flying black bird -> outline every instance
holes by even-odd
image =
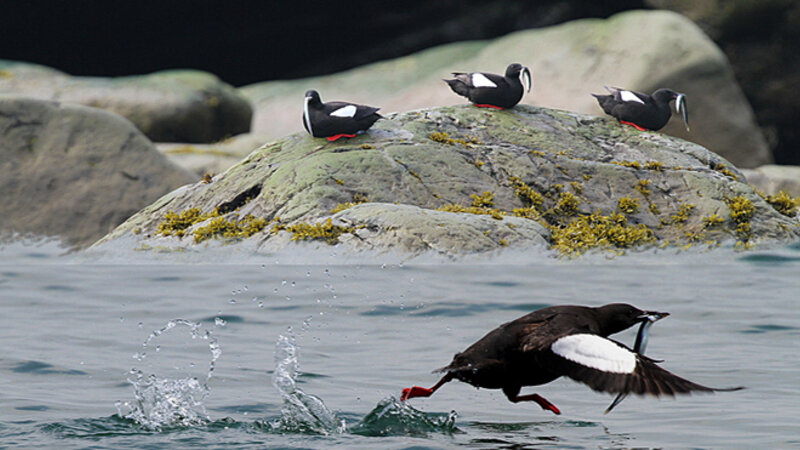
[[[456,354],[449,365],[438,370],[446,374],[430,389],[416,386],[402,390],[401,400],[430,396],[445,383],[456,379],[480,388],[501,389],[511,402],[534,401],[544,409],[559,415],[561,410],[538,394],[520,395],[521,387],[543,385],[564,375],[601,392],[660,396],[690,393],[737,390],[742,388],[718,389],[696,384],[659,367],[654,360],[637,353],[622,344],[606,337],[644,321],[656,321],[669,313],[640,310],[629,304],[616,303],[598,307],[570,306],[554,306],[541,309],[502,325],[489,333],[461,353]]]

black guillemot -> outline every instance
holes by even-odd
[[[330,141],[334,141],[342,137],[355,137],[356,134],[369,128],[382,116],[377,113],[378,108],[345,102],[334,102],[322,103],[318,92],[314,90],[308,90],[305,94],[303,117],[303,124],[307,132],[315,137],[326,138]]]
[[[647,327],[643,327],[637,340],[638,351],[633,351],[624,345],[606,337],[644,321],[655,322],[669,313],[643,311],[628,304],[615,303],[599,307],[574,306],[570,305],[546,307],[504,324],[490,332],[463,352],[456,354],[449,365],[437,371],[446,373],[431,389],[416,386],[402,390],[401,400],[430,396],[445,383],[457,379],[480,388],[501,389],[511,402],[534,401],[544,409],[560,415],[560,409],[537,394],[519,395],[522,386],[542,385],[564,376],[585,384],[595,391],[622,394],[650,394],[654,396],[737,390],[742,388],[721,389],[706,387],[684,379],[658,366],[656,361],[642,355]],[[622,399],[617,398],[608,411]]]
[[[512,108],[522,99],[524,88],[529,92],[532,84],[530,70],[526,67],[514,62],[507,67],[505,77],[495,74],[478,72],[472,73],[465,73],[453,72],[454,79],[444,80],[456,94],[468,98],[475,106],[499,109]]]
[[[621,123],[630,125],[642,131],[650,130],[655,131],[664,127],[671,117],[670,102],[675,99],[676,112],[682,115],[687,131],[689,131],[688,114],[686,107],[685,95],[666,88],[656,90],[652,95],[605,86],[611,95],[592,94],[597,100],[604,112],[618,119]]]

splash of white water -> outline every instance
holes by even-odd
[[[280,335],[276,344],[275,356],[276,366],[273,376],[273,386],[279,391],[284,401],[281,412],[281,418],[272,426],[285,431],[299,431],[314,432],[322,434],[343,433],[346,429],[345,421],[337,417],[335,413],[328,409],[320,398],[314,395],[305,393],[297,387],[298,368],[297,347],[292,336]]]
[[[176,319],[168,322],[163,328],[153,331],[144,342],[142,351],[133,356],[140,362],[147,357],[147,349],[153,339],[178,326],[189,327],[192,339],[201,339],[207,341],[212,356],[204,381],[194,377],[172,379],[159,377],[155,374],[147,374],[135,368],[131,369],[129,381],[134,387],[134,401],[117,402],[118,414],[122,417],[132,420],[149,429],[158,429],[177,426],[195,426],[210,422],[203,402],[209,394],[208,382],[212,377],[216,361],[221,356],[221,349],[216,338],[212,336],[211,332],[200,328],[200,324],[183,319]]]

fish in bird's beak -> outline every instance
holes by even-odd
[[[690,131],[688,119],[688,112],[686,104],[685,94],[678,94],[675,102],[676,112],[681,114],[686,127],[686,131]]]
[[[641,324],[637,334],[633,350],[636,353],[643,356],[647,345],[649,328],[657,321],[670,315],[665,312],[646,311],[638,317],[641,319]],[[607,414],[612,410],[628,395],[624,393],[619,393],[603,414]]]
[[[647,344],[648,335],[648,331],[651,325],[657,321],[670,315],[669,313],[663,312],[647,311],[639,317],[642,321],[641,325],[638,332],[634,346],[634,352],[643,355]]]
[[[670,314],[666,312],[646,311],[641,315],[637,317],[643,321],[652,322],[650,323],[657,321],[670,315]]]
[[[527,67],[523,67],[519,75],[522,85],[526,87],[526,92],[530,92],[532,85],[532,79],[530,71]]]

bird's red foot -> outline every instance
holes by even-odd
[[[634,123],[626,121],[620,121],[620,123],[628,125],[633,127],[640,131],[650,131]]]
[[[553,404],[547,400],[542,397],[537,395],[538,394],[534,394],[537,398],[534,400],[545,410],[549,410],[554,413],[554,414],[559,415],[561,414],[560,410]]]
[[[400,400],[405,401],[411,398],[418,397],[428,397],[434,392],[430,389],[417,386],[413,386],[415,387],[407,388],[403,389],[401,395]]]
[[[328,141],[332,142],[337,140],[343,137],[352,138],[356,136],[356,134],[339,134],[331,136],[330,136],[326,138]]]
[[[491,108],[499,110],[502,110],[506,108],[488,104],[473,104],[477,107],[487,108]]]

